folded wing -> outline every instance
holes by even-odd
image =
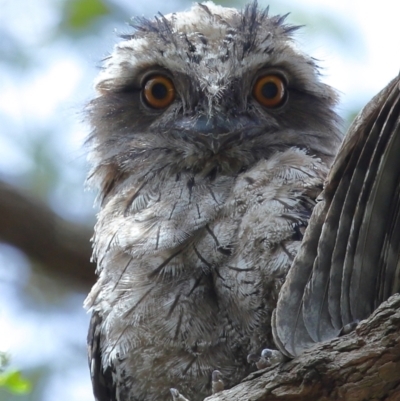
[[[317,342],[328,340],[339,335],[343,326],[366,318],[387,298],[400,290],[400,77],[397,77],[367,104],[350,127],[329,174],[321,199],[313,211],[301,248],[294,261],[282,290],[273,317],[274,340],[279,349],[289,357],[294,357]]]

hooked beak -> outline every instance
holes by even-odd
[[[215,154],[232,142],[248,135],[252,136],[251,134],[256,128],[259,132],[260,125],[250,118],[243,116],[230,118],[225,116],[224,117],[216,116],[210,117],[202,116],[193,121],[193,119],[185,118],[175,123],[175,127],[191,136],[191,140],[198,142],[205,146]]]

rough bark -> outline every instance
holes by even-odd
[[[383,304],[366,320],[362,321],[352,333],[325,343],[319,344],[293,360],[255,373],[233,388],[207,398],[206,401],[284,401],[321,401],[334,400],[369,401],[400,401],[400,295],[396,294]]]
[[[25,252],[28,257],[39,264],[45,273],[58,276],[62,279],[71,282],[77,288],[86,291],[95,281],[95,264],[90,262],[91,250],[90,238],[94,229],[85,226],[72,223],[61,218],[43,203],[3,182],[0,182],[0,240],[13,245]]]

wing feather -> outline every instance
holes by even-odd
[[[399,76],[369,102],[351,126],[332,167],[324,190],[321,196],[322,201],[315,207],[301,247],[294,261],[280,294],[277,306],[273,316],[273,332],[276,345],[286,355],[295,356],[319,341],[324,341],[337,336],[343,326],[365,318],[382,302],[400,289],[400,91]]]
[[[96,401],[117,401],[116,390],[112,375],[112,370],[110,367],[105,370],[103,368],[101,354],[101,317],[97,312],[93,312],[90,323],[87,340],[88,352],[88,360],[92,383],[93,391]]]

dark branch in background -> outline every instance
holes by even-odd
[[[208,401],[319,401],[337,400],[358,401],[400,401],[400,295],[396,294],[383,304],[366,320],[361,322],[354,332],[325,343],[321,343],[291,361],[266,370],[256,372],[239,385],[206,399]]]
[[[90,263],[91,251],[90,239],[93,232],[93,228],[68,222],[57,215],[45,204],[5,183],[0,181],[0,241],[10,244],[22,250],[27,256],[40,265],[45,273],[69,281],[76,289],[88,290],[95,281],[95,264]]]

